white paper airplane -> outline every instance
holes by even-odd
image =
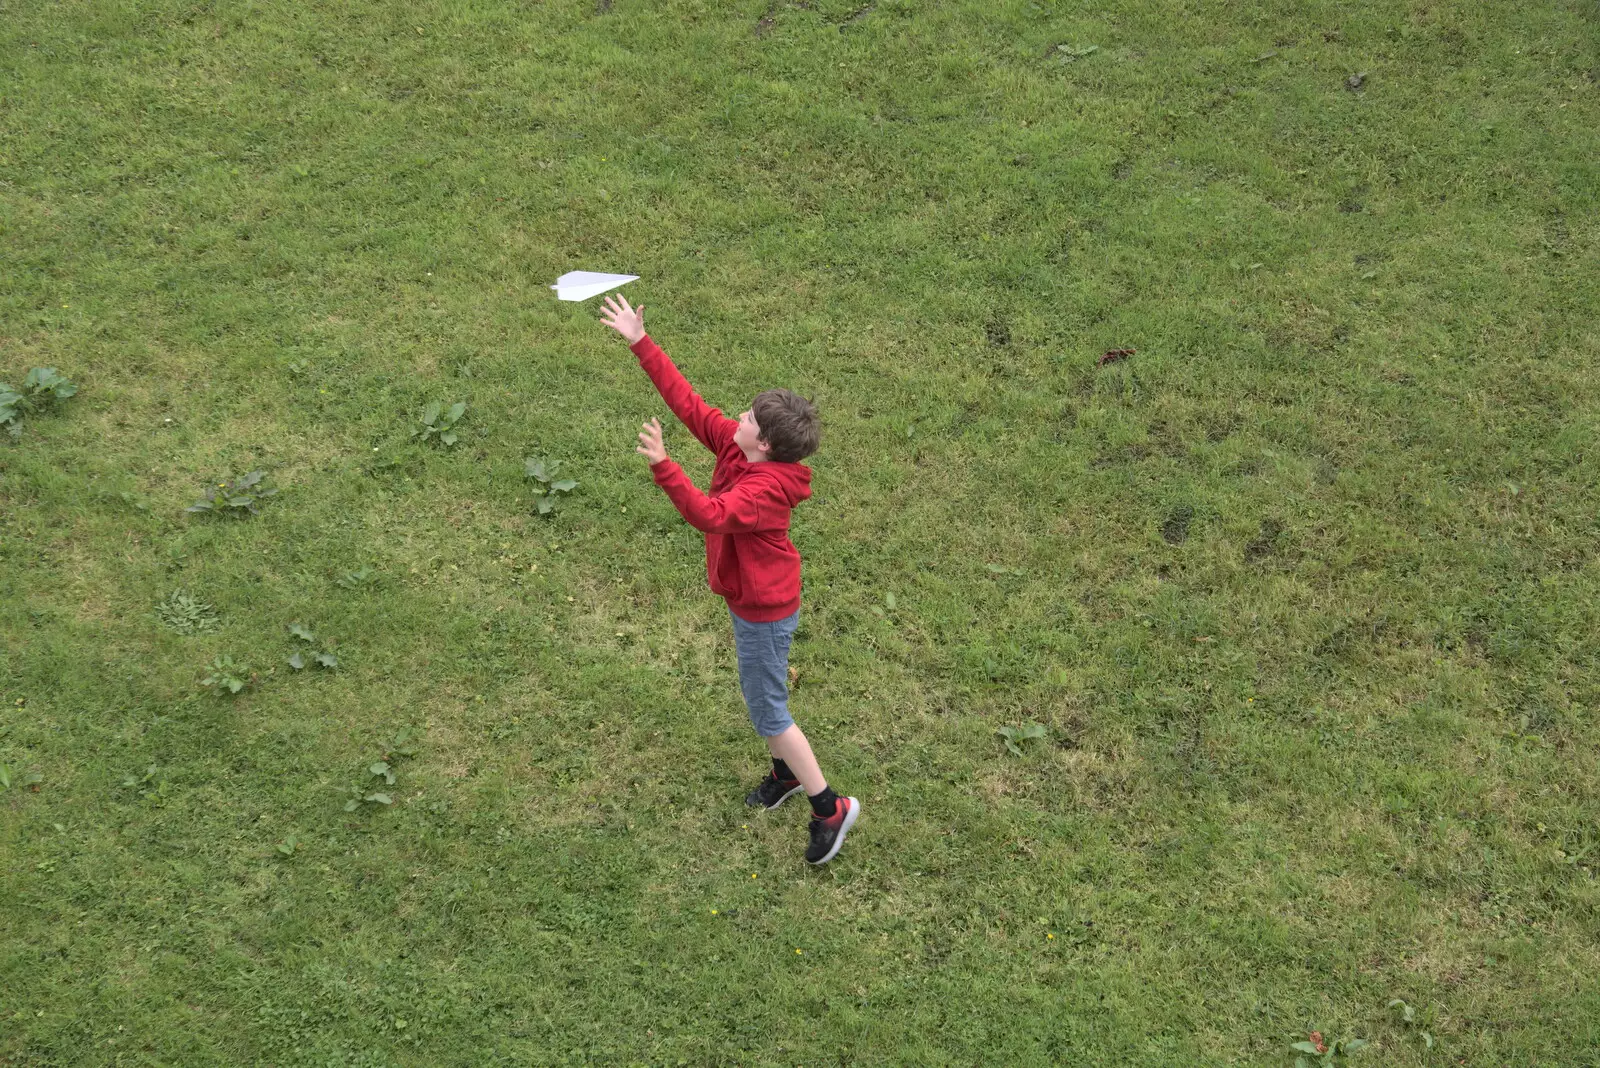
[[[565,301],[582,301],[637,279],[637,275],[612,274],[582,271],[572,271],[560,276],[555,284],[550,287],[555,290],[559,299]]]

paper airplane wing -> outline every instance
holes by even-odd
[[[612,274],[582,271],[573,271],[560,276],[555,284],[550,287],[555,290],[559,299],[565,301],[583,301],[637,279],[637,275]]]

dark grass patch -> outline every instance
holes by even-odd
[[[1162,537],[1168,544],[1177,545],[1187,540],[1190,526],[1195,514],[1193,507],[1188,505],[1181,505],[1172,510],[1162,523],[1161,532]]]
[[[1282,550],[1284,528],[1281,521],[1273,517],[1267,517],[1261,521],[1258,534],[1246,547],[1244,555],[1247,562],[1255,563],[1275,554]]]
[[[876,4],[870,3],[862,6],[849,15],[839,23],[840,33],[845,32],[872,13],[876,9]]]

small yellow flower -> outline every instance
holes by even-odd
[[[718,910],[716,909],[711,909],[710,912],[711,915],[718,915]]]
[[[1047,933],[1047,940],[1054,940],[1055,937],[1053,933]]]
[[[757,874],[752,872],[750,877],[753,879],[757,879]]]
[[[796,948],[794,951],[796,955],[803,955],[803,950]]]

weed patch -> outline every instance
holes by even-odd
[[[568,478],[557,478],[558,473],[562,465],[562,461],[550,461],[529,457],[524,462],[524,474],[532,483],[531,489],[536,499],[536,510],[539,515],[548,515],[554,512],[558,498],[556,494],[568,494],[578,486],[578,481]]]
[[[402,728],[387,744],[381,758],[365,766],[366,779],[336,789],[348,795],[343,810],[347,812],[354,812],[364,807],[373,805],[386,807],[394,805],[394,788],[398,782],[398,765],[401,759],[416,756],[415,735],[410,728]]]
[[[328,647],[316,652],[309,647],[318,642],[317,636],[310,628],[300,623],[290,623],[288,629],[291,637],[308,648],[295,648],[287,658],[286,662],[291,669],[298,672],[313,664],[324,669],[333,669],[339,666],[338,658]]]
[[[423,442],[436,441],[444,447],[453,446],[460,438],[455,428],[465,413],[467,406],[465,402],[456,402],[446,409],[438,402],[431,402],[424,409],[421,416],[422,425],[411,435]]]
[[[190,635],[215,632],[221,621],[212,605],[200,601],[181,588],[171,593],[157,605],[156,614],[162,625],[179,634]]]
[[[259,502],[277,494],[277,489],[264,487],[265,472],[257,470],[237,478],[229,479],[207,487],[202,498],[184,510],[189,513],[227,516],[237,519],[260,514]]]
[[[215,658],[209,666],[208,673],[201,681],[202,686],[210,689],[217,695],[234,696],[243,691],[255,678],[248,665],[235,662],[230,655],[223,654]]]
[[[28,372],[20,389],[0,381],[0,423],[14,440],[22,437],[22,415],[50,408],[58,401],[73,397],[77,392],[77,386],[63,376],[54,367],[34,368]]]

